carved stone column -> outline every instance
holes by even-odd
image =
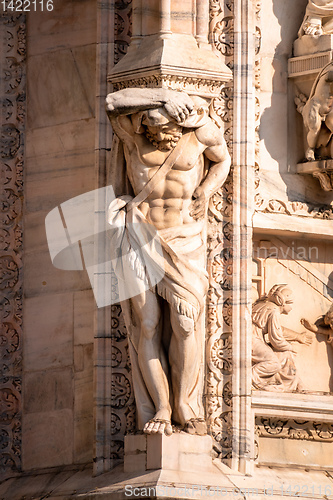
[[[194,5],[190,2],[179,2],[168,0],[162,0],[159,4],[152,0],[147,0],[143,5],[141,0],[133,0],[133,38],[127,54],[115,67],[109,74],[109,82],[113,84],[115,91],[123,88],[136,86],[171,88],[177,90],[184,90],[190,94],[211,98],[219,96],[222,84],[231,79],[231,72],[213,52],[212,48],[208,43],[209,0],[200,0]]]
[[[232,347],[233,369],[232,392],[232,425],[233,437],[232,467],[244,473],[251,473],[254,457],[253,451],[254,435],[254,426],[251,408],[251,343],[252,321],[251,281],[252,277],[251,267],[252,263],[252,217],[254,210],[254,175],[255,153],[255,120],[254,69],[254,5],[247,0],[235,0],[234,5],[234,93],[233,136],[233,161],[234,165],[233,178],[233,288],[232,296],[233,312],[233,343]]]

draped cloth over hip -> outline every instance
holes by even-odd
[[[333,15],[333,0],[308,0],[308,5],[306,9],[306,14],[309,15],[313,15],[323,17],[329,17]]]
[[[158,231],[157,234],[162,252],[155,251],[153,246],[147,246],[144,252],[137,253],[137,259],[122,259],[122,264],[128,267],[126,276],[132,273],[131,281],[142,282],[142,293],[146,293],[147,288],[146,281],[152,282],[151,276],[158,275],[162,277],[156,284],[152,286],[150,291],[156,293],[167,301],[170,307],[175,309],[178,313],[192,319],[196,324],[205,305],[205,298],[208,288],[208,275],[205,269],[206,254],[203,236],[204,220]],[[144,424],[154,416],[155,410],[153,403],[145,385],[139,365],[138,358],[138,350],[140,338],[140,322],[132,305],[132,297],[120,303],[121,304],[128,333],[129,347],[132,369],[132,378],[135,396],[140,403],[137,407],[138,427],[143,428]],[[118,198],[118,211],[114,211],[114,219],[109,219],[109,223],[114,223],[115,218],[122,217],[124,226],[124,236],[121,240],[129,242],[130,246],[138,248],[142,243],[141,234],[145,234],[144,227],[148,226],[152,227],[138,208],[134,206],[126,212],[126,201],[119,204]],[[194,386],[191,392],[191,405],[194,412],[199,416],[201,408],[197,377],[193,382]]]

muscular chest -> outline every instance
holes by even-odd
[[[143,170],[149,170],[150,177],[152,174],[151,169],[156,169],[163,164],[170,153],[170,151],[165,152],[156,149],[144,135],[140,135],[138,134],[135,141],[136,145],[136,153]],[[188,141],[184,147],[182,152],[177,160],[174,164],[172,170],[175,171],[187,171],[192,169],[197,164],[198,160],[204,149],[201,143],[197,139],[195,134],[191,133]]]

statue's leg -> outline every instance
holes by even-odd
[[[171,369],[171,373],[174,402],[174,411],[178,418],[180,424],[182,424],[187,432],[195,434],[206,434],[206,425],[202,418],[195,414],[189,403],[191,394],[195,387],[199,383],[200,357],[198,342],[195,333],[195,324],[192,319],[178,313],[175,309],[171,308],[170,315],[172,331],[172,335],[169,348],[169,358]]]
[[[333,110],[331,110],[326,116],[325,120],[325,124],[328,129],[332,134],[333,132]]]
[[[140,338],[138,348],[138,360],[140,369],[146,386],[155,406],[156,413],[153,419],[147,422],[144,427],[144,432],[149,433],[163,433],[172,434],[171,419],[171,408],[169,400],[169,389],[166,371],[166,365],[165,356],[162,348],[161,335],[162,331],[161,326],[161,311],[157,296],[149,290],[131,299],[132,306],[140,322]],[[136,403],[140,406],[140,400]]]
[[[308,147],[305,154],[307,161],[315,161],[315,154],[314,152],[317,145],[318,136],[320,132],[322,124],[322,120],[318,109],[318,105],[317,101],[311,100],[306,106],[303,111],[303,115],[304,123],[308,129],[307,136],[307,143]]]
[[[333,17],[329,17],[331,18],[326,18],[328,19],[324,21],[326,22],[323,22],[323,32],[326,34],[332,34],[333,32]]]

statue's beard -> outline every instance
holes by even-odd
[[[173,133],[167,133],[163,134],[163,139],[157,139],[157,135],[153,133],[147,129],[145,133],[147,138],[153,145],[155,147],[161,151],[169,151],[175,148],[175,147],[182,136],[182,130],[171,132]]]

